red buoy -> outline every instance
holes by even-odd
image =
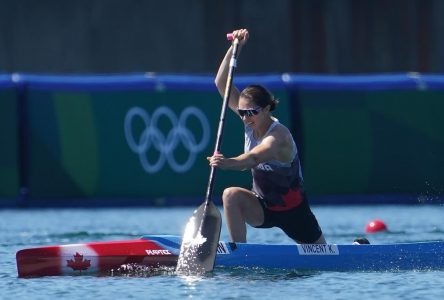
[[[376,219],[371,221],[366,225],[365,230],[366,233],[374,233],[384,231],[388,230],[386,225],[382,220]]]

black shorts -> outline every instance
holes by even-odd
[[[318,240],[322,236],[322,231],[318,223],[316,218],[312,212],[305,197],[304,198],[300,205],[292,209],[285,211],[273,211],[267,208],[262,199],[258,197],[257,198],[263,208],[264,216],[264,223],[256,228],[269,228],[276,227],[280,228],[292,239],[300,243],[312,243]]]

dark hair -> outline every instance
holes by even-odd
[[[279,102],[266,88],[260,85],[249,85],[241,92],[240,97],[242,97],[254,102],[257,105],[263,108],[264,108],[268,105],[270,105],[270,111],[273,111]]]

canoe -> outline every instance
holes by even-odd
[[[282,269],[305,271],[387,271],[410,270],[444,270],[444,241],[434,241],[409,243],[358,245],[346,245],[328,244],[324,245],[308,244],[291,244],[285,245],[275,244],[234,243],[219,241],[216,259],[216,267],[238,267],[249,268]],[[129,240],[60,245],[23,249],[16,253],[18,277],[54,276],[61,275],[81,275],[108,274],[126,265],[138,265],[150,268],[169,267],[173,269],[176,264],[180,250],[181,237],[168,235],[147,235],[137,239]]]

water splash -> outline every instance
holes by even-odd
[[[186,226],[182,242],[181,251],[178,261],[176,270],[178,274],[186,275],[197,274],[205,274],[205,269],[200,265],[195,263],[195,259],[198,255],[201,247],[207,240],[204,236],[202,236],[198,227],[201,224],[196,224],[196,217],[192,216]]]

